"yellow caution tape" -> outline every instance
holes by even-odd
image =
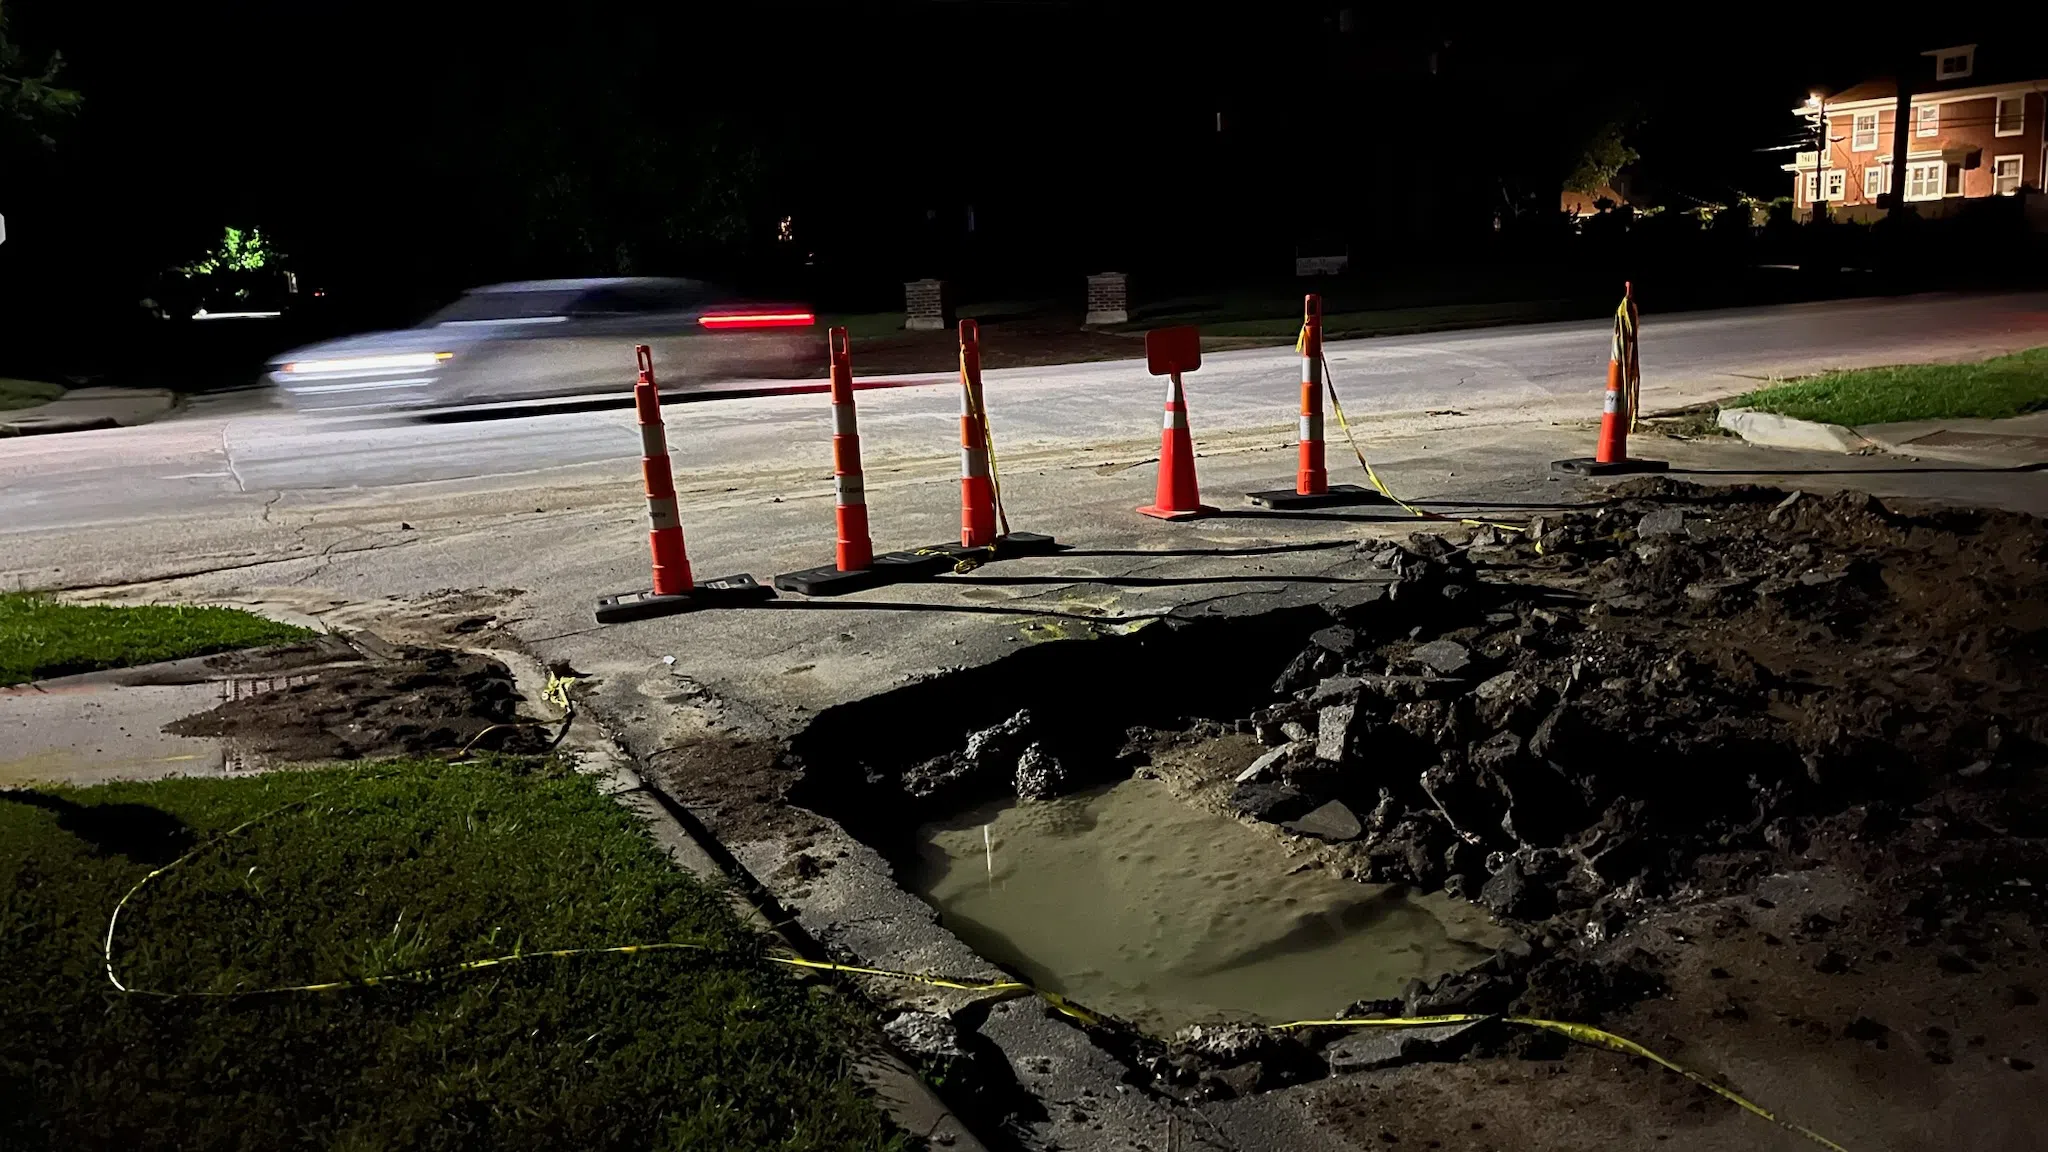
[[[1646,1059],[1682,1076],[1750,1113],[1835,1152],[1848,1152],[1843,1146],[1804,1126],[1783,1118],[1697,1072],[1682,1066],[1624,1037],[1582,1024],[1525,1017],[1507,1017],[1507,1022],[1554,1032],[1576,1042]]]
[[[976,992],[1032,991],[1030,985],[1012,980],[980,980],[968,978],[957,979],[932,975],[864,967],[790,957],[768,956],[766,960],[788,966],[825,971],[866,975],[918,982],[933,986]]]
[[[1558,1034],[1574,1042],[1623,1054],[1643,1058],[1683,1077],[1756,1116],[1834,1152],[1848,1152],[1841,1145],[1800,1124],[1781,1117],[1702,1074],[1681,1065],[1629,1039],[1588,1025],[1524,1016],[1498,1016],[1506,1024],[1535,1028]],[[1476,1022],[1497,1018],[1483,1014],[1450,1014],[1418,1017],[1303,1020],[1273,1026],[1275,1030],[1296,1030],[1315,1027],[1376,1028],[1403,1028]]]
[[[984,394],[970,381],[967,370],[964,346],[961,357],[961,383],[971,412],[981,430],[988,459],[993,501],[998,519],[999,534],[1008,535],[1010,531],[1003,501],[999,471],[990,423],[987,417]],[[955,569],[959,571],[971,570],[971,565],[965,569]]]
[[[1392,493],[1363,454],[1345,414],[1335,388],[1327,358],[1322,361],[1324,383],[1338,421],[1357,460],[1371,482],[1381,495],[1416,517],[1513,532],[1525,532],[1526,526],[1501,523],[1476,519],[1451,517],[1421,509],[1402,500]],[[1305,344],[1306,328],[1301,339]]]
[[[299,993],[317,993],[439,979],[525,961],[591,955],[627,955],[668,951],[719,952],[708,944],[683,941],[526,951],[403,972],[312,983],[230,991],[169,991],[135,988],[122,983],[115,970],[113,946],[119,916],[131,899],[152,880],[263,820],[304,805],[343,786],[335,785],[262,813],[196,846],[169,863],[146,874],[121,897],[110,915],[103,953],[107,978],[120,993],[163,999],[236,998]],[[1835,1152],[1848,1150],[1810,1129],[1783,1118],[1702,1075],[1621,1036],[1587,1025],[1524,1016],[1503,1016],[1503,1023],[1547,1030],[1575,1042],[1649,1060],[1697,1084],[1750,1113]],[[907,981],[977,993],[1029,993],[1086,1027],[1101,1026],[1103,1018],[1061,995],[1016,980],[961,978],[811,960],[799,957],[767,955],[761,959],[789,967]],[[1358,1028],[1404,1028],[1475,1022],[1496,1018],[1485,1014],[1441,1014],[1398,1018],[1348,1018],[1301,1020],[1271,1026],[1275,1032],[1323,1027]],[[379,773],[365,779],[386,778],[392,773]]]

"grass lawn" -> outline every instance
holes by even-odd
[[[1723,407],[1745,407],[1798,419],[1853,426],[1889,422],[1958,418],[2006,418],[2048,408],[2048,346],[1974,363],[1907,365],[1829,372],[1754,391],[1724,403]]]
[[[722,894],[672,867],[630,815],[583,777],[552,761],[501,759],[467,765],[402,762],[223,779],[185,779],[0,794],[0,986],[8,1022],[0,1031],[0,1145],[9,1148],[465,1148],[854,1149],[906,1147],[848,1073],[848,1050],[869,1024],[853,1007],[762,961],[763,940],[737,919]],[[662,941],[702,941],[713,950],[535,959],[440,979],[329,992],[220,999],[162,999],[116,993],[103,972],[100,949],[114,902],[149,870],[234,824],[323,792],[226,840],[151,882],[124,909],[114,942],[117,971],[131,988],[224,991],[383,974],[520,951]]]
[[[60,397],[66,390],[63,386],[51,383],[5,378],[0,378],[0,410],[14,409],[37,406]]]
[[[305,629],[272,621],[238,609],[163,605],[115,606],[64,604],[32,592],[0,593],[0,686],[101,669],[122,667],[288,641],[313,635]]]

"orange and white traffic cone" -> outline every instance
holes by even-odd
[[[850,345],[847,330],[841,326],[829,329],[831,399],[834,419],[833,450],[835,488],[836,568],[842,572],[864,571],[872,565],[873,557],[866,502],[850,360]]]
[[[1625,282],[1624,297],[1615,317],[1605,391],[1602,424],[1595,457],[1553,461],[1552,471],[1582,475],[1603,475],[1637,473],[1660,473],[1668,470],[1667,461],[1628,458],[1627,438],[1634,421],[1635,400],[1640,388],[1639,315],[1632,294],[1632,283]]]
[[[838,595],[896,583],[926,579],[959,566],[1055,549],[1054,538],[1027,533],[997,534],[995,527],[1001,516],[981,384],[978,332],[972,320],[960,322],[963,396],[960,435],[962,462],[962,533],[959,545],[949,542],[915,550],[873,554],[870,538],[856,420],[849,344],[845,328],[833,328],[829,334],[831,348],[837,543],[836,564],[778,574],[773,579],[774,588],[814,596]]]
[[[1323,395],[1325,369],[1322,300],[1316,293],[1304,297],[1303,325],[1296,345],[1301,357],[1301,377],[1297,471],[1295,489],[1263,490],[1246,494],[1250,502],[1274,508],[1299,508],[1382,502],[1384,498],[1378,493],[1349,483],[1329,486],[1325,452]]]
[[[1323,429],[1323,342],[1322,303],[1319,296],[1311,293],[1305,297],[1303,327],[1298,343],[1302,359],[1300,418],[1296,491],[1299,496],[1322,495],[1328,488]]]
[[[997,540],[997,511],[989,454],[989,438],[982,386],[978,326],[975,320],[965,319],[958,321],[962,402],[960,421],[962,524],[960,544],[964,548],[986,548]]]
[[[1180,520],[1215,512],[1216,508],[1201,503],[1195,469],[1195,455],[1188,419],[1182,374],[1200,368],[1199,333],[1192,327],[1156,330],[1147,333],[1148,367],[1152,374],[1168,376],[1159,463],[1154,503],[1136,508],[1140,514],[1161,519]]]
[[[650,347],[636,345],[638,373],[634,390],[635,408],[643,450],[642,473],[649,520],[649,539],[652,562],[651,590],[600,598],[595,613],[598,622],[611,623],[696,610],[716,604],[772,598],[774,592],[746,575],[729,576],[698,584],[693,579],[685,545]]]

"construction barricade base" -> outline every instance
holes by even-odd
[[[1596,476],[1653,473],[1663,473],[1669,470],[1668,462],[1658,460],[1630,459],[1613,462],[1601,462],[1593,458],[1574,458],[1552,461],[1551,472],[1584,476]]]
[[[845,594],[891,584],[923,580],[949,568],[954,561],[943,555],[900,551],[875,555],[867,568],[853,570],[841,570],[831,565],[779,574],[773,578],[774,588],[809,596],[828,596]]]
[[[960,562],[983,563],[1020,556],[1050,553],[1060,548],[1052,536],[1020,532],[997,537],[989,546],[970,547],[951,542],[911,551],[899,551],[876,555],[868,568],[844,572],[831,565],[779,574],[773,578],[774,588],[807,596],[828,596],[841,595],[894,584],[923,581],[954,569]]]
[[[600,598],[595,609],[595,617],[599,623],[624,622],[773,599],[776,595],[773,588],[760,584],[750,575],[742,574],[698,582],[689,592],[677,595],[657,595],[650,591],[622,593]]]
[[[955,561],[964,560],[992,561],[1022,556],[1049,554],[1060,550],[1061,546],[1052,536],[1027,532],[1015,532],[998,536],[986,547],[972,547],[950,542],[921,550],[926,553],[941,553]]]
[[[1278,489],[1245,493],[1247,500],[1253,504],[1280,510],[1356,505],[1393,504],[1391,500],[1377,491],[1362,486],[1350,484],[1332,484],[1322,493],[1303,494],[1294,489]]]

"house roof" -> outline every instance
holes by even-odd
[[[1969,75],[1943,80],[1936,77],[1938,55],[1955,49],[1938,49],[1922,54],[1925,64],[1924,70],[1913,72],[1910,88],[1914,95],[1938,95],[1947,92],[2020,84],[2035,84],[2048,87],[2048,60],[2033,54],[2021,55],[1994,46],[1958,45],[1973,50],[1973,67]],[[1827,95],[1824,102],[1831,105],[1870,100],[1895,99],[1898,91],[1895,78],[1890,75],[1881,75]]]

